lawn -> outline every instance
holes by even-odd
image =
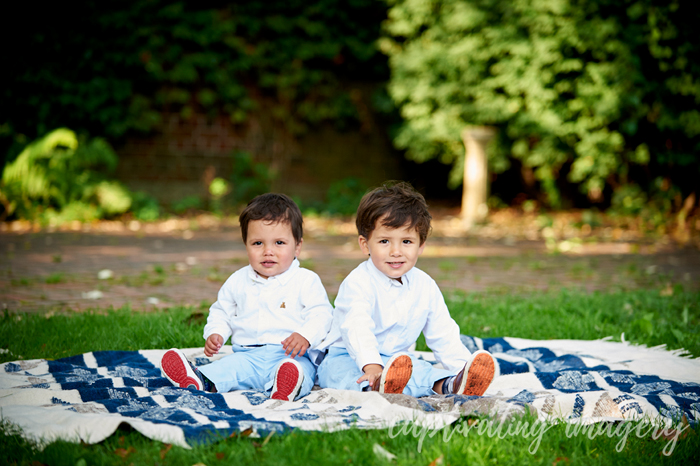
[[[3,423],[1,427],[0,452],[8,464],[84,465],[101,464],[206,464],[405,464],[534,464],[553,465],[582,464],[698,464],[700,459],[700,428],[688,428],[677,441],[661,436],[655,439],[649,429],[643,428],[613,435],[576,433],[564,425],[540,425],[535,433],[532,419],[518,419],[509,435],[506,426],[500,431],[486,429],[490,419],[465,418],[450,428],[436,433],[354,429],[337,433],[301,432],[255,439],[239,435],[188,450],[153,441],[127,428],[121,428],[104,442],[94,445],[53,442],[42,450],[22,438],[13,426]],[[695,357],[700,356],[700,293],[675,289],[652,289],[611,293],[588,293],[565,290],[543,294],[450,294],[447,303],[463,333],[480,337],[509,336],[536,339],[594,339],[610,336],[619,342],[623,333],[626,341],[651,346],[666,344],[669,349],[685,348]],[[162,312],[144,313],[123,309],[116,310],[96,309],[90,312],[66,315],[4,314],[0,320],[1,361],[41,358],[54,359],[91,351],[201,346],[206,310],[178,307]],[[526,422],[532,427],[527,432],[514,430]]]

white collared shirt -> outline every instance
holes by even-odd
[[[410,350],[422,331],[428,346],[434,353],[438,361],[447,369],[455,372],[462,369],[472,353],[461,343],[459,326],[451,317],[439,288],[434,280],[426,273],[415,267],[402,276],[400,282],[385,275],[368,259],[351,272],[341,284],[335,303],[333,326],[324,346],[345,347],[360,369],[369,364],[383,364],[380,354],[391,355]]]
[[[239,345],[278,344],[296,331],[309,341],[311,349],[317,347],[327,334],[332,322],[332,307],[320,279],[316,273],[300,267],[298,259],[294,259],[289,269],[281,274],[265,279],[259,276],[250,265],[242,268],[232,274],[226,281],[219,292],[217,301],[211,306],[204,332],[205,339],[214,334],[219,334],[226,340],[231,336],[231,343]]]

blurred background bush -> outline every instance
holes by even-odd
[[[254,195],[270,190],[285,190],[313,212],[351,216],[365,189],[386,178],[408,179],[436,203],[459,204],[465,150],[460,135],[466,126],[483,125],[498,129],[489,151],[490,208],[594,209],[614,215],[639,216],[651,226],[662,224],[672,214],[693,215],[700,170],[700,46],[695,29],[700,15],[687,2],[651,0],[450,0],[436,1],[390,0],[227,2],[214,0],[196,3],[130,0],[49,6],[39,11],[23,5],[28,21],[21,40],[11,41],[6,59],[15,65],[12,73],[4,73],[0,114],[0,167],[4,167],[0,192],[4,219],[26,218],[48,223],[129,215],[142,221],[202,211],[234,213]],[[183,128],[186,140],[175,139],[174,127]],[[168,195],[156,181],[172,187]]]

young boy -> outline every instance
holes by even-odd
[[[438,286],[428,275],[414,266],[423,251],[431,220],[425,199],[407,183],[386,184],[363,196],[358,208],[356,222],[361,250],[370,257],[350,273],[341,284],[335,303],[333,326],[324,346],[330,349],[317,371],[321,387],[356,390],[374,390],[385,393],[403,393],[416,397],[439,394],[483,395],[497,372],[496,362],[488,352],[481,350],[473,354],[461,343],[459,327],[450,315]],[[421,332],[437,359],[447,370],[436,369],[428,362],[411,357],[406,353],[415,343]]]
[[[161,368],[165,377],[176,386],[214,392],[226,392],[238,389],[263,389],[274,399],[293,401],[308,394],[314,385],[316,367],[311,358],[319,353],[315,349],[324,339],[332,323],[332,307],[319,277],[312,271],[301,268],[297,259],[302,247],[302,215],[297,205],[287,195],[270,193],[255,197],[238,217],[249,264],[231,275],[219,291],[217,301],[211,306],[204,332],[205,343],[204,352],[209,358],[217,353],[230,336],[234,353],[198,368],[191,364],[180,350],[174,349],[167,351],[161,360]]]

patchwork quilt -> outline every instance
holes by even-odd
[[[214,394],[173,387],[160,373],[159,361],[166,350],[114,351],[93,352],[56,360],[21,360],[0,365],[0,417],[22,428],[23,434],[42,445],[58,439],[95,444],[110,436],[124,422],[150,438],[184,447],[216,441],[236,433],[264,437],[273,432],[281,434],[297,429],[313,431],[334,431],[351,427],[379,429],[410,422],[433,430],[447,426],[463,416],[474,415],[503,419],[529,412],[543,420],[590,423],[605,420],[647,419],[671,425],[685,417],[693,425],[700,419],[700,360],[687,357],[683,351],[668,351],[661,347],[649,348],[605,340],[586,341],[568,340],[535,341],[508,337],[485,339],[463,336],[462,341],[470,350],[487,349],[498,359],[500,373],[483,397],[452,395],[415,398],[405,395],[389,395],[316,388],[308,396],[293,402],[271,400],[260,391],[246,390]],[[200,347],[182,350],[193,363],[203,365],[214,360],[205,357]],[[435,364],[432,353],[418,352],[418,356]],[[223,351],[214,358],[224,357],[228,352]]]

